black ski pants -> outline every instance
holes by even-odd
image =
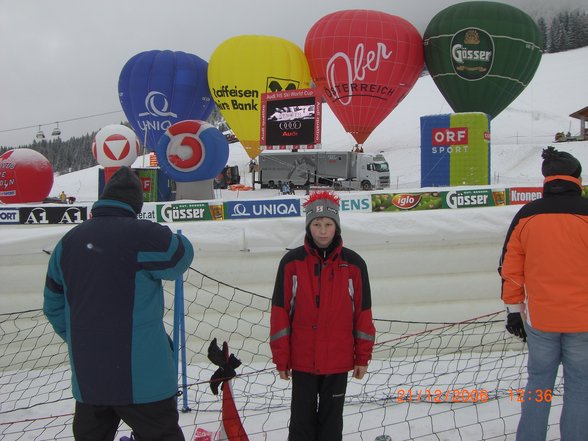
[[[176,396],[167,399],[151,403],[120,406],[93,405],[76,402],[75,413],[73,423],[73,433],[76,441],[113,441],[118,427],[122,419],[132,430],[136,441],[184,441],[185,439],[182,431],[178,424],[179,416],[177,409]]]
[[[341,441],[343,429],[343,410],[348,377],[348,372],[328,375],[318,375],[297,371],[292,371],[292,390],[291,413],[289,428],[289,441]]]

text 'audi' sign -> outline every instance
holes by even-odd
[[[309,146],[320,144],[321,140],[320,124],[321,120],[321,104],[320,97],[316,96],[314,89],[302,89],[298,90],[286,90],[262,94],[261,105],[261,121],[260,144],[265,148],[270,148],[274,146],[283,146],[307,148]]]

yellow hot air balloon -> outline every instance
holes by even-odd
[[[211,94],[221,113],[251,158],[257,157],[260,151],[260,135],[261,93],[308,88],[310,84],[310,74],[306,57],[300,48],[292,42],[278,37],[254,35],[241,35],[226,40],[217,47],[210,58],[208,69],[208,78]]]

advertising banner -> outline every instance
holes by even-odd
[[[285,90],[261,94],[261,126],[260,140],[261,148],[270,149],[314,148],[320,147],[321,137],[321,100],[314,89],[303,89],[299,90]]]
[[[509,189],[507,197],[509,205],[522,205],[542,197],[543,187],[513,187]]]
[[[155,222],[157,222],[157,204],[148,202],[143,204],[142,211],[137,216],[138,219],[149,220]]]
[[[79,206],[65,205],[62,207],[47,206],[27,207],[23,207],[19,208],[19,223],[24,224],[78,224],[88,219],[88,206]]]
[[[15,208],[0,208],[0,224],[18,224],[20,219],[19,213],[19,209]]]
[[[442,208],[443,193],[439,192],[425,192],[421,193],[401,193],[379,194],[374,194],[371,196],[372,200],[372,212],[387,212],[415,210],[426,210]]]
[[[443,204],[443,208],[457,209],[455,208],[477,207],[500,206],[506,205],[506,191],[503,189],[496,190],[490,189],[475,189],[471,190],[461,190],[444,192]]]
[[[157,169],[136,169],[135,172],[139,177],[141,181],[143,190],[144,200],[146,202],[158,202],[158,182]]]
[[[371,196],[362,196],[340,195],[340,207],[341,211],[360,212],[372,212],[372,200]]]
[[[427,187],[473,185],[488,185],[490,181],[490,121],[488,115],[481,113],[457,113],[453,114],[425,116],[420,118],[421,124],[421,187]]]
[[[274,200],[252,200],[230,201],[225,203],[225,218],[229,219],[273,218],[278,217],[292,217],[301,216],[301,203],[300,199],[278,199]]]
[[[224,208],[224,204],[221,202],[217,204],[215,203],[209,203],[209,207],[211,214],[212,220],[223,220],[225,219]]]
[[[212,215],[208,202],[195,203],[174,203],[158,204],[156,207],[156,212],[157,222],[163,222],[167,223],[178,222],[186,222],[208,220],[212,220]]]

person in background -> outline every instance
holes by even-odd
[[[304,184],[303,187],[305,191],[305,195],[307,196],[310,195],[310,191],[311,185],[310,186],[310,181],[307,177],[307,179]]]
[[[289,251],[280,261],[273,294],[270,324],[270,344],[274,362],[280,378],[286,380],[292,378],[292,393],[289,441],[333,441],[342,439],[343,423],[343,410],[349,370],[356,379],[362,379],[367,370],[375,339],[375,328],[372,320],[370,287],[366,263],[357,253],[343,246],[339,215],[339,198],[332,192],[323,191],[312,193],[304,204],[306,215],[306,234],[304,245]]]
[[[59,200],[60,199],[62,203],[67,203],[67,197],[64,191],[62,191],[59,196]]]
[[[286,181],[285,180],[282,184],[281,191],[283,195],[291,194],[290,193],[290,187],[288,182]]]
[[[192,245],[183,235],[173,233],[168,227],[150,221],[136,219],[143,206],[143,193],[140,180],[129,167],[121,167],[108,181],[100,198],[92,207],[92,218],[73,228],[60,240],[51,254],[45,284],[43,310],[55,331],[68,345],[72,375],[72,392],[76,401],[72,432],[77,441],[113,440],[121,419],[130,426],[138,441],[183,441],[184,437],[178,422],[178,413],[176,405],[177,375],[172,345],[163,324],[164,302],[162,279],[175,280],[187,270],[194,256]]]
[[[502,299],[507,309],[506,330],[528,342],[528,380],[522,402],[521,416],[518,426],[516,440],[521,441],[537,441],[546,439],[551,400],[559,365],[563,365],[564,388],[563,405],[560,421],[561,439],[567,441],[585,440],[588,432],[588,200],[582,197],[581,164],[571,154],[549,147],[543,150],[542,173],[544,177],[543,197],[527,204],[516,214],[506,235],[499,270],[502,280]]]

